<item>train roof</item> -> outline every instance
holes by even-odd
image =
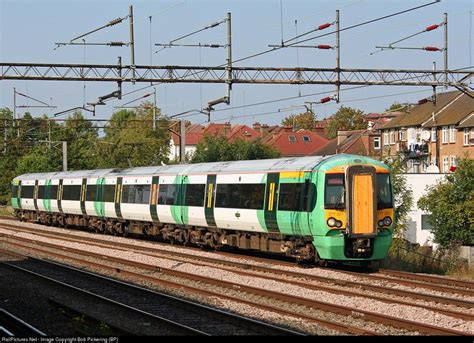
[[[218,173],[235,173],[254,172],[311,170],[324,160],[328,159],[334,155],[329,156],[316,156],[292,157],[273,159],[217,162],[193,164],[182,164],[158,166],[142,167],[123,169],[113,169],[85,170],[65,172],[34,173],[21,175],[15,178],[15,180],[29,180],[46,179],[95,177],[120,176],[140,176],[160,174],[195,174]]]

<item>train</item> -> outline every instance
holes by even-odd
[[[328,262],[356,264],[368,266],[385,258],[391,244],[395,218],[392,182],[390,168],[382,162],[365,156],[340,154],[327,156],[309,156],[259,160],[167,165],[161,166],[23,174],[12,180],[12,204],[17,218],[54,226],[79,228],[116,235],[140,235],[177,244],[194,245],[214,249],[229,247],[290,256],[301,262],[310,262],[324,267]]]

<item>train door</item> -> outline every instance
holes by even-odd
[[[349,230],[350,236],[365,235],[371,235],[376,234],[376,196],[375,192],[376,176],[375,168],[368,166],[361,166],[358,165],[349,167],[347,172],[348,196]]]
[[[214,214],[214,202],[216,191],[216,177],[215,173],[210,175],[207,175],[207,179],[206,192],[204,207],[205,207],[205,216],[208,227],[216,227],[216,224]]]
[[[105,209],[104,194],[105,182],[105,178],[101,177],[103,178],[99,178],[96,182],[97,187],[96,190],[96,195],[94,203],[95,210],[99,217],[105,217]]]

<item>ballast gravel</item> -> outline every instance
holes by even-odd
[[[210,266],[202,266],[184,262],[180,262],[148,256],[138,252],[126,251],[99,247],[88,244],[77,243],[42,237],[37,235],[0,228],[0,234],[11,235],[43,242],[60,244],[67,247],[106,255],[197,275],[274,291],[294,295],[327,303],[340,305],[383,314],[403,319],[462,331],[474,335],[474,322],[451,317],[431,311],[405,305],[391,304],[374,300],[370,300],[357,296],[344,296],[322,291],[318,291],[277,281],[242,275]],[[337,271],[316,268],[299,270],[303,274],[314,275],[359,282],[368,282],[364,278],[346,274]],[[35,224],[1,220],[1,222],[30,227],[36,227],[42,230],[48,229],[58,232],[72,233],[77,236],[82,236],[86,237],[97,236],[89,233],[80,231],[47,227]],[[225,256],[226,260],[258,265],[281,270],[287,270],[292,271],[290,267],[280,265],[276,267],[270,263],[246,260]],[[214,303],[226,308],[232,309],[238,306],[233,301],[213,299]],[[176,246],[160,244],[159,248],[162,250],[184,252],[189,253],[188,249]],[[271,315],[265,311],[258,310],[258,317],[265,318],[270,321],[282,317],[275,314]],[[254,313],[255,309],[248,305],[238,304],[239,308],[233,310],[239,312]],[[131,239],[109,236],[100,236],[112,242],[119,242],[130,243]],[[142,247],[156,247],[156,243],[133,240],[133,244]],[[215,254],[208,252],[192,250],[193,255],[215,258]],[[416,292],[446,296],[446,294],[441,292],[417,288]],[[413,291],[413,288],[396,284],[396,279],[391,287]],[[473,297],[449,294],[450,297],[473,301]],[[375,281],[375,284],[387,286],[388,282]]]

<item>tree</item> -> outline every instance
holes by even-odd
[[[122,110],[114,113],[111,119],[109,127],[104,130],[106,134],[104,138],[99,140],[96,152],[98,160],[98,164],[100,168],[124,168],[142,166],[159,165],[163,162],[168,163],[169,147],[169,120],[162,116],[160,111],[157,108],[156,119],[156,130],[153,130],[153,106],[145,102],[136,111]]]
[[[297,114],[292,114],[282,120],[282,125],[289,126],[291,126],[296,129],[300,129],[313,130],[315,126],[316,118],[315,114],[310,111],[308,111],[303,113]]]
[[[404,240],[408,225],[409,219],[408,214],[411,210],[413,203],[413,194],[412,190],[408,188],[405,175],[406,169],[406,165],[400,156],[395,159],[387,160],[383,161],[391,168],[391,179],[393,190],[395,213],[395,227],[393,235],[394,238],[399,239],[395,242],[401,242]],[[396,246],[396,243],[393,245]]]
[[[203,139],[198,144],[192,159],[191,163],[198,163],[222,161],[249,160],[276,158],[280,156],[280,153],[273,148],[259,142],[252,142],[241,140],[237,140],[233,142],[228,142],[226,137],[220,136],[213,136],[205,135]]]
[[[459,161],[458,166],[453,174],[446,175],[446,180],[440,182],[433,186],[429,187],[427,194],[420,198],[417,205],[423,210],[431,213],[428,221],[431,226],[431,232],[433,233],[435,242],[446,248],[455,245],[474,245],[474,160],[465,157]]]
[[[401,112],[408,113],[409,111],[409,106],[407,105],[402,104],[396,101],[388,108],[384,110],[387,112]]]
[[[360,110],[347,107],[341,106],[338,111],[334,114],[329,122],[328,127],[328,138],[332,139],[337,137],[337,130],[351,130],[366,129],[368,125],[364,116],[364,112]]]

